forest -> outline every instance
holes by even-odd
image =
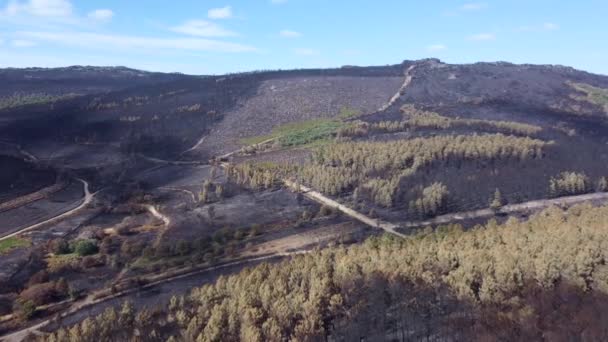
[[[529,160],[544,158],[544,148],[553,143],[527,137],[510,136],[499,134],[465,135],[450,135],[381,142],[341,142],[322,147],[315,151],[311,162],[299,171],[303,181],[326,194],[337,195],[350,191],[357,191],[357,195],[369,197],[376,204],[387,207],[394,205],[403,181],[426,167],[434,166],[459,165],[464,162],[525,162]]]
[[[127,301],[119,310],[109,308],[102,314],[39,339],[43,341],[113,341],[117,340],[176,341],[315,341],[391,340],[402,341],[431,339],[438,340],[605,340],[608,336],[608,328],[601,322],[607,313],[608,269],[606,265],[608,238],[607,230],[608,206],[596,207],[586,204],[573,207],[566,211],[552,207],[522,222],[512,217],[502,225],[493,220],[469,230],[453,225],[425,230],[406,239],[383,236],[368,239],[364,244],[320,250],[275,264],[263,264],[228,277],[220,277],[215,283],[193,289],[190,295],[172,298],[169,309],[135,311]]]

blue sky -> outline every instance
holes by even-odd
[[[479,61],[509,61],[518,63],[563,64],[597,73],[608,74],[608,0],[559,1],[555,0],[456,1],[368,0],[170,0],[108,0],[0,0],[0,67],[88,65],[120,65],[154,71],[175,71],[194,74],[213,74],[262,69],[328,67],[346,65],[374,65],[395,64],[405,59],[436,57],[450,63],[469,63]]]

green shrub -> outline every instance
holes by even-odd
[[[99,250],[97,245],[94,241],[90,240],[79,240],[74,243],[73,249],[76,254],[80,256],[84,256],[96,254]]]
[[[27,321],[33,317],[36,311],[36,305],[31,300],[27,300],[23,301],[19,299],[16,303],[15,308],[14,310],[18,318],[23,321]]]

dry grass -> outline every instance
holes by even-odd
[[[48,270],[52,273],[57,272],[61,270],[66,267],[75,266],[79,264],[81,257],[74,253],[70,254],[55,255],[55,254],[49,256],[46,260],[48,265]]]

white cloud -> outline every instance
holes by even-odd
[[[452,17],[461,15],[465,12],[470,12],[479,11],[484,9],[488,7],[488,4],[484,2],[468,2],[470,3],[465,3],[459,7],[449,10],[444,11],[441,15],[448,17]]]
[[[477,34],[469,36],[467,39],[473,41],[491,41],[496,39],[496,37],[494,34],[490,33],[479,33],[481,34]]]
[[[73,7],[70,1],[66,0],[31,0],[24,2],[16,0],[11,0],[2,12],[2,14],[10,16],[16,16],[22,14],[27,14],[40,17],[68,17],[72,15]]]
[[[212,22],[207,21],[203,20],[191,20],[186,22],[181,25],[171,28],[171,31],[175,32],[189,35],[193,36],[206,37],[219,37],[236,36],[236,33],[223,28],[219,25]]]
[[[294,31],[285,29],[286,30],[281,30],[279,33],[280,36],[286,38],[297,38],[302,36],[303,35],[299,32]]]
[[[11,43],[12,46],[20,48],[31,47],[35,46],[36,44],[35,42],[27,40],[15,39],[17,40],[12,40]]]
[[[483,9],[487,7],[487,4],[485,3],[465,3],[465,4],[461,6],[461,10],[466,11],[475,11]]]
[[[0,45],[3,45],[5,41],[3,38],[0,38]]]
[[[107,9],[98,9],[88,13],[87,17],[94,20],[99,21],[108,21],[112,19],[114,15],[114,11]]]
[[[271,0],[269,1],[273,4],[278,5],[282,4],[287,3],[288,0]]]
[[[554,23],[548,22],[543,24],[543,29],[549,31],[558,30],[560,26]]]
[[[224,6],[226,7],[219,8],[215,8],[208,10],[208,17],[211,19],[228,19],[232,17],[233,15],[231,6]]]
[[[434,44],[427,46],[427,50],[431,52],[437,52],[442,51],[447,49],[447,46],[446,46],[442,44]]]
[[[297,48],[292,51],[295,53],[295,54],[303,56],[316,56],[320,55],[320,51],[314,49],[306,48]]]
[[[31,31],[29,32],[19,32],[16,34],[25,39],[37,41],[43,41],[68,46],[92,49],[104,49],[114,51],[118,49],[138,51],[142,49],[155,50],[173,50],[196,51],[219,52],[248,52],[257,51],[254,47],[242,44],[226,42],[211,39],[193,38],[160,38],[124,35],[113,35],[84,32],[45,32]]]

